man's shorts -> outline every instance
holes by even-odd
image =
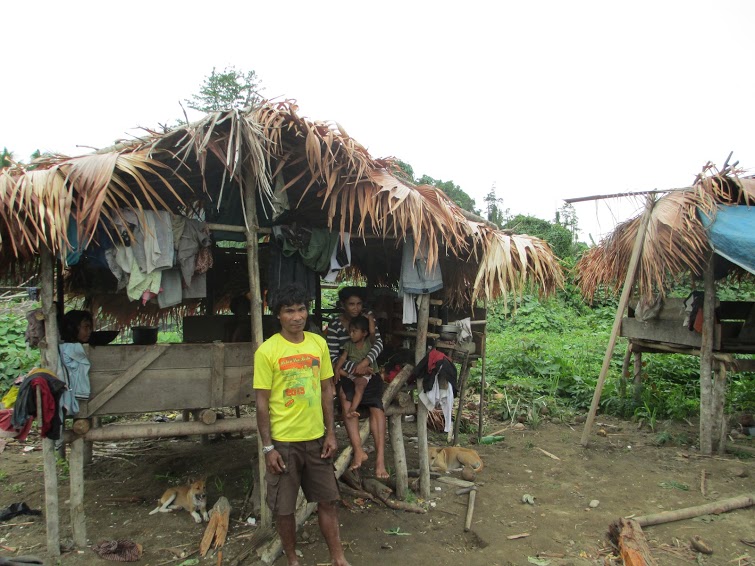
[[[340,496],[331,458],[321,459],[324,441],[324,436],[316,440],[296,442],[284,442],[274,441],[275,448],[281,456],[286,466],[285,473],[276,475],[266,471],[267,503],[275,515],[289,515],[295,512],[299,488],[301,488],[308,502],[326,502],[338,500]]]

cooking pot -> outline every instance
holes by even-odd
[[[458,326],[452,324],[440,325],[439,331],[440,339],[448,341],[456,341],[458,336],[459,328]]]
[[[142,345],[149,345],[157,343],[158,330],[158,326],[135,326],[131,328],[132,332],[132,340],[133,344]]]

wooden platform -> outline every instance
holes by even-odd
[[[91,364],[90,373],[91,396],[89,400],[81,402],[78,417],[132,413],[141,413],[204,407],[230,407],[253,403],[253,356],[250,343],[209,343],[205,344],[159,344],[148,346],[131,345],[85,346]]]

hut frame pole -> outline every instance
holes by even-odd
[[[73,540],[75,545],[81,548],[87,547],[86,528],[86,519],[84,503],[84,465],[86,449],[84,438],[77,438],[72,443],[69,455],[70,497],[70,514]]]
[[[609,341],[604,358],[603,363],[581,439],[581,446],[587,446],[589,436],[597,411],[602,391],[618,336],[622,318],[628,304],[644,242],[647,227],[649,223],[654,202],[653,196],[648,194],[645,211],[635,241],[625,279],[623,290],[621,295]]]
[[[56,460],[54,442],[51,438],[41,438],[43,453],[44,480],[45,494],[46,535],[47,551],[50,558],[57,559],[60,555],[58,487],[56,468]],[[36,387],[36,402],[37,418],[41,432],[43,420],[41,393],[40,389]]]
[[[700,451],[702,455],[708,456],[712,455],[717,443],[713,433],[715,423],[713,417],[715,413],[713,385],[714,376],[713,365],[713,347],[715,318],[714,314],[716,293],[715,289],[713,253],[711,253],[703,273],[704,285],[703,324],[700,353]]]
[[[261,289],[259,267],[258,223],[256,205],[256,184],[252,175],[247,175],[243,189],[246,220],[246,243],[248,272],[250,291],[251,338],[252,357],[263,341]],[[262,450],[263,443],[257,431],[257,449],[259,473],[260,519],[263,528],[272,527],[272,514],[266,503],[266,484],[264,480],[266,471],[265,460]]]
[[[484,325],[481,347],[481,371],[480,394],[480,399],[478,421],[478,442],[482,438],[484,406],[485,402],[486,376],[486,351],[487,329],[487,324]],[[485,315],[487,320],[487,298],[484,302]]]
[[[418,401],[417,426],[419,461],[419,484],[421,497],[428,499],[430,495],[430,483],[428,437],[427,429],[428,411],[424,403]],[[415,349],[415,366],[426,354],[430,298],[429,294],[421,294],[417,323],[417,335]],[[422,391],[422,379],[417,379],[417,392]]]

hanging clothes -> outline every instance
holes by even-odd
[[[429,242],[426,237],[421,240],[419,247],[415,252],[414,236],[409,234],[404,242],[402,252],[401,274],[399,284],[399,293],[424,294],[431,293],[443,288],[442,275],[438,261],[430,270],[427,262],[429,246]]]
[[[36,389],[40,390],[42,403],[42,426],[40,431],[42,436],[54,440],[59,440],[62,423],[62,412],[60,408],[60,397],[66,389],[66,384],[47,369],[34,368],[24,380],[19,389],[19,394],[15,404],[11,422],[14,428],[19,430],[23,429],[29,419],[31,419],[37,415],[36,397]]]
[[[416,304],[417,295],[410,293],[403,293],[403,311],[402,324],[415,324],[418,320]]]
[[[457,379],[457,372],[456,367],[450,359],[440,351],[433,349],[420,361],[410,375],[409,382],[415,381],[419,378],[423,378],[423,391],[420,392],[419,397],[428,410],[432,410],[439,405],[444,414],[445,426],[444,432],[450,432],[452,424],[452,411]]]
[[[331,255],[329,271],[323,279],[328,282],[335,282],[338,273],[344,268],[349,266],[351,262],[350,233],[344,232],[334,247]]]
[[[290,283],[298,282],[306,289],[309,299],[313,300],[317,294],[317,274],[305,265],[299,253],[288,256],[284,255],[283,251],[276,238],[271,238],[269,249],[270,257],[268,277],[268,300],[274,296],[280,288]]]

